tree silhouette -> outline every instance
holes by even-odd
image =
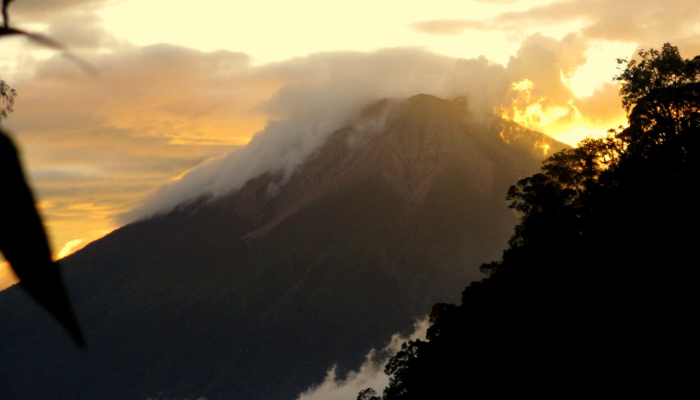
[[[0,79],[0,120],[7,118],[8,114],[9,113],[13,112],[14,100],[16,93],[15,89],[11,88],[4,80]]]
[[[381,399],[377,396],[377,392],[373,389],[371,388],[367,388],[367,389],[361,391],[358,395],[357,400],[377,400]]]
[[[610,131],[608,138],[583,140],[577,147],[554,154],[543,163],[542,172],[517,182],[507,193],[512,207],[522,215],[502,260],[481,266],[488,277],[465,288],[461,305],[435,305],[426,341],[409,342],[388,364],[385,371],[391,380],[381,399],[411,399],[532,394],[563,397],[572,392],[599,396],[601,392],[650,395],[655,390],[667,397],[687,390],[693,378],[684,361],[698,358],[693,322],[698,302],[695,245],[699,221],[694,192],[698,179],[698,138],[700,134],[699,57],[684,60],[676,48],[666,43],[661,51],[640,51],[641,62],[620,60],[625,67],[616,78],[630,126]]]
[[[620,93],[624,107],[628,114],[630,126],[619,133],[618,137],[633,147],[628,155],[646,157],[648,151],[653,151],[661,144],[667,141],[680,141],[697,140],[697,135],[692,134],[700,127],[700,118],[697,99],[700,95],[700,55],[691,60],[684,60],[676,47],[666,43],[660,51],[652,49],[639,51],[640,61],[619,59],[618,63],[627,67],[616,78],[620,83]],[[685,142],[676,145],[664,146],[664,150],[671,147],[686,150]]]

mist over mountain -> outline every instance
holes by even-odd
[[[547,129],[561,131],[561,127],[584,122],[590,125],[601,119],[614,126],[617,120],[601,116],[591,108],[618,108],[616,89],[611,91],[613,104],[605,97],[578,98],[566,82],[585,60],[585,46],[576,34],[569,34],[560,40],[536,34],[527,38],[505,66],[483,58],[455,59],[416,48],[385,49],[370,53],[328,52],[259,67],[246,66],[242,54],[228,54],[224,65],[240,65],[227,84],[227,101],[233,105],[243,102],[250,104],[245,113],[260,112],[268,117],[266,127],[256,133],[248,144],[198,165],[152,193],[140,205],[120,217],[123,224],[170,211],[182,203],[194,200],[203,194],[219,197],[240,189],[250,180],[266,173],[290,177],[307,159],[321,148],[335,131],[366,122],[358,112],[377,99],[402,99],[421,93],[447,99],[466,97],[469,114],[475,119],[491,119],[494,113],[533,127],[547,125]],[[177,60],[178,65],[187,65],[166,80],[168,86],[173,78],[197,87],[196,91],[179,87],[170,96],[183,96],[182,113],[189,108],[193,99],[204,104],[210,102],[199,91],[219,90],[221,82],[189,82],[190,70],[202,68],[206,77],[231,73],[220,70],[219,57],[213,57],[200,67],[201,60],[190,50],[161,45],[150,48],[142,56],[148,60],[142,67],[137,57],[127,65],[134,69],[134,63],[158,76]],[[239,87],[248,87],[251,82],[274,80],[287,83],[267,96],[260,96],[269,89],[255,86],[253,91],[240,91]],[[519,113],[529,107],[541,110],[542,116],[527,116]],[[125,68],[126,61],[112,60],[114,69]],[[224,109],[235,114],[239,106]],[[164,130],[175,131],[180,128],[167,126]],[[141,82],[146,88],[151,82]]]
[[[352,123],[336,131],[292,171],[262,174],[241,184],[240,189],[218,197],[206,196],[179,205],[172,211],[129,224],[63,260],[65,278],[90,348],[83,354],[72,348],[68,337],[15,287],[0,294],[0,384],[5,399],[81,398],[132,399],[158,396],[257,399],[293,399],[312,384],[322,382],[330,365],[357,369],[370,348],[382,348],[393,333],[409,331],[415,318],[437,301],[456,302],[463,287],[480,276],[478,266],[500,256],[517,218],[505,201],[506,189],[519,179],[538,171],[542,158],[567,146],[509,121],[471,116],[463,98],[448,100],[419,94],[406,100],[380,100],[365,108]]]

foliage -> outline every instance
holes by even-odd
[[[480,267],[490,276],[464,289],[461,306],[435,305],[427,341],[408,342],[388,365],[385,372],[391,376],[382,400],[455,397],[456,392],[480,397],[532,393],[561,396],[563,390],[600,395],[600,390],[624,390],[626,394],[660,387],[668,397],[689,375],[680,359],[697,357],[690,326],[697,302],[693,254],[698,218],[692,184],[698,182],[698,151],[700,92],[700,56],[691,60],[681,59],[678,49],[666,43],[662,50],[640,51],[641,61],[617,60],[626,66],[617,77],[624,108],[628,113],[629,127],[610,130],[608,138],[583,140],[577,147],[556,153],[544,162],[540,173],[521,180],[509,190],[507,198],[522,217],[501,260]]]
[[[617,59],[618,64],[626,66],[614,79],[621,83],[619,91],[624,109],[629,113],[634,107],[653,97],[656,91],[666,91],[670,88],[679,88],[698,83],[700,79],[700,56],[696,56],[693,60],[683,60],[677,47],[665,43],[660,51],[653,49],[638,51],[640,61],[623,59]]]
[[[624,108],[628,113],[630,126],[619,133],[618,137],[626,143],[633,145],[632,154],[644,156],[646,152],[668,140],[686,141],[688,135],[700,127],[700,117],[698,108],[700,96],[700,55],[691,60],[682,58],[677,48],[666,43],[660,51],[652,49],[639,51],[640,61],[619,59],[618,63],[627,67],[614,79],[620,81],[620,93]],[[679,148],[684,148],[685,144],[680,144]]]
[[[0,79],[0,120],[7,117],[9,113],[13,112],[14,100],[16,93],[15,89],[11,88],[4,80]]]

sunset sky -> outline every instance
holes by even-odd
[[[443,96],[466,95],[473,112],[496,112],[572,145],[589,134],[600,135],[626,121],[612,78],[616,73],[616,58],[632,57],[638,48],[661,47],[665,41],[678,46],[685,58],[700,54],[700,8],[695,0],[579,0],[557,1],[513,0],[357,0],[350,2],[260,0],[256,1],[102,0],[16,0],[9,8],[11,25],[57,39],[97,69],[93,77],[57,52],[32,45],[21,38],[1,39],[0,77],[17,90],[15,110],[3,124],[19,146],[57,257],[65,256],[135,218],[157,210],[166,191],[154,192],[194,168],[182,181],[213,175],[238,178],[267,169],[282,169],[299,164],[320,138],[308,132],[338,128],[358,107],[383,97],[404,97],[423,92]],[[223,155],[247,143],[261,129],[268,138],[233,162]],[[283,155],[284,162],[255,162],[255,157]],[[0,288],[12,279],[0,268]],[[285,146],[301,149],[291,158]]]

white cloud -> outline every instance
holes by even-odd
[[[543,115],[556,115],[548,123],[559,129],[566,129],[584,120],[573,103],[576,97],[566,82],[585,61],[586,43],[576,34],[567,35],[562,41],[536,34],[527,38],[516,55],[504,66],[490,62],[482,57],[474,59],[457,59],[439,55],[417,48],[386,49],[370,53],[348,52],[327,52],[259,67],[248,67],[242,78],[286,82],[268,99],[253,108],[271,118],[266,127],[255,135],[248,145],[207,161],[160,188],[147,199],[142,206],[127,214],[124,222],[171,210],[179,204],[205,196],[220,196],[240,188],[249,180],[265,173],[281,174],[287,178],[312,154],[323,145],[330,134],[349,123],[360,109],[381,98],[403,99],[422,92],[444,98],[465,96],[473,116],[493,114],[495,108],[537,105]],[[532,91],[525,103],[512,101],[511,83],[527,79],[532,83]],[[545,129],[544,120],[539,114],[527,121],[537,121],[535,128]]]
[[[389,377],[384,373],[384,369],[391,357],[398,353],[403,343],[419,339],[424,341],[429,325],[429,317],[423,317],[414,323],[414,331],[408,336],[397,334],[393,335],[389,343],[379,352],[373,349],[367,354],[366,359],[359,370],[349,372],[345,379],[337,379],[337,367],[333,366],[328,372],[322,383],[309,389],[298,396],[297,400],[356,400],[359,392],[367,388],[372,388],[379,394],[389,384]]]
[[[439,55],[415,48],[381,50],[370,53],[348,52],[322,53],[260,67],[250,67],[248,76],[258,76],[263,80],[288,81],[270,99],[257,105],[254,109],[272,118],[264,129],[256,134],[248,145],[234,150],[224,156],[209,160],[186,173],[177,180],[162,187],[148,199],[143,207],[128,215],[128,219],[143,217],[159,212],[169,211],[176,205],[204,194],[218,196],[239,188],[249,180],[265,173],[282,173],[287,177],[315,151],[323,145],[330,134],[347,124],[360,109],[381,98],[405,98],[418,93],[425,93],[448,98],[464,95],[468,96],[473,111],[491,113],[509,82],[502,66],[491,64],[485,59],[461,60]]]
[[[439,55],[420,48],[397,48],[366,52],[324,52],[263,65],[253,65],[248,55],[229,51],[205,52],[164,44],[140,48],[112,40],[99,26],[94,18],[87,15],[59,17],[48,27],[83,45],[81,54],[101,71],[96,79],[88,76],[58,56],[37,63],[34,73],[15,85],[20,94],[16,111],[8,123],[27,152],[31,177],[36,180],[40,200],[51,200],[55,204],[69,203],[79,186],[83,203],[95,204],[94,210],[109,208],[125,222],[173,209],[177,205],[204,195],[221,195],[241,187],[250,179],[267,172],[290,174],[337,129],[345,125],[363,107],[382,98],[405,98],[422,92],[447,99],[465,95],[473,115],[490,115],[497,106],[510,104],[509,91],[512,81],[527,78],[533,81],[533,97],[545,97],[543,107],[565,107],[575,96],[560,79],[573,73],[585,60],[586,44],[575,34],[559,40],[536,34],[528,38],[506,66],[491,62],[485,58],[461,59]],[[61,245],[74,238],[86,236],[74,230],[55,240]],[[71,18],[83,18],[85,25],[76,30],[70,28]],[[125,208],[132,208],[151,191],[150,197],[124,215]],[[101,227],[91,225],[90,230],[107,229],[105,222]],[[46,178],[60,175],[60,180]]]

